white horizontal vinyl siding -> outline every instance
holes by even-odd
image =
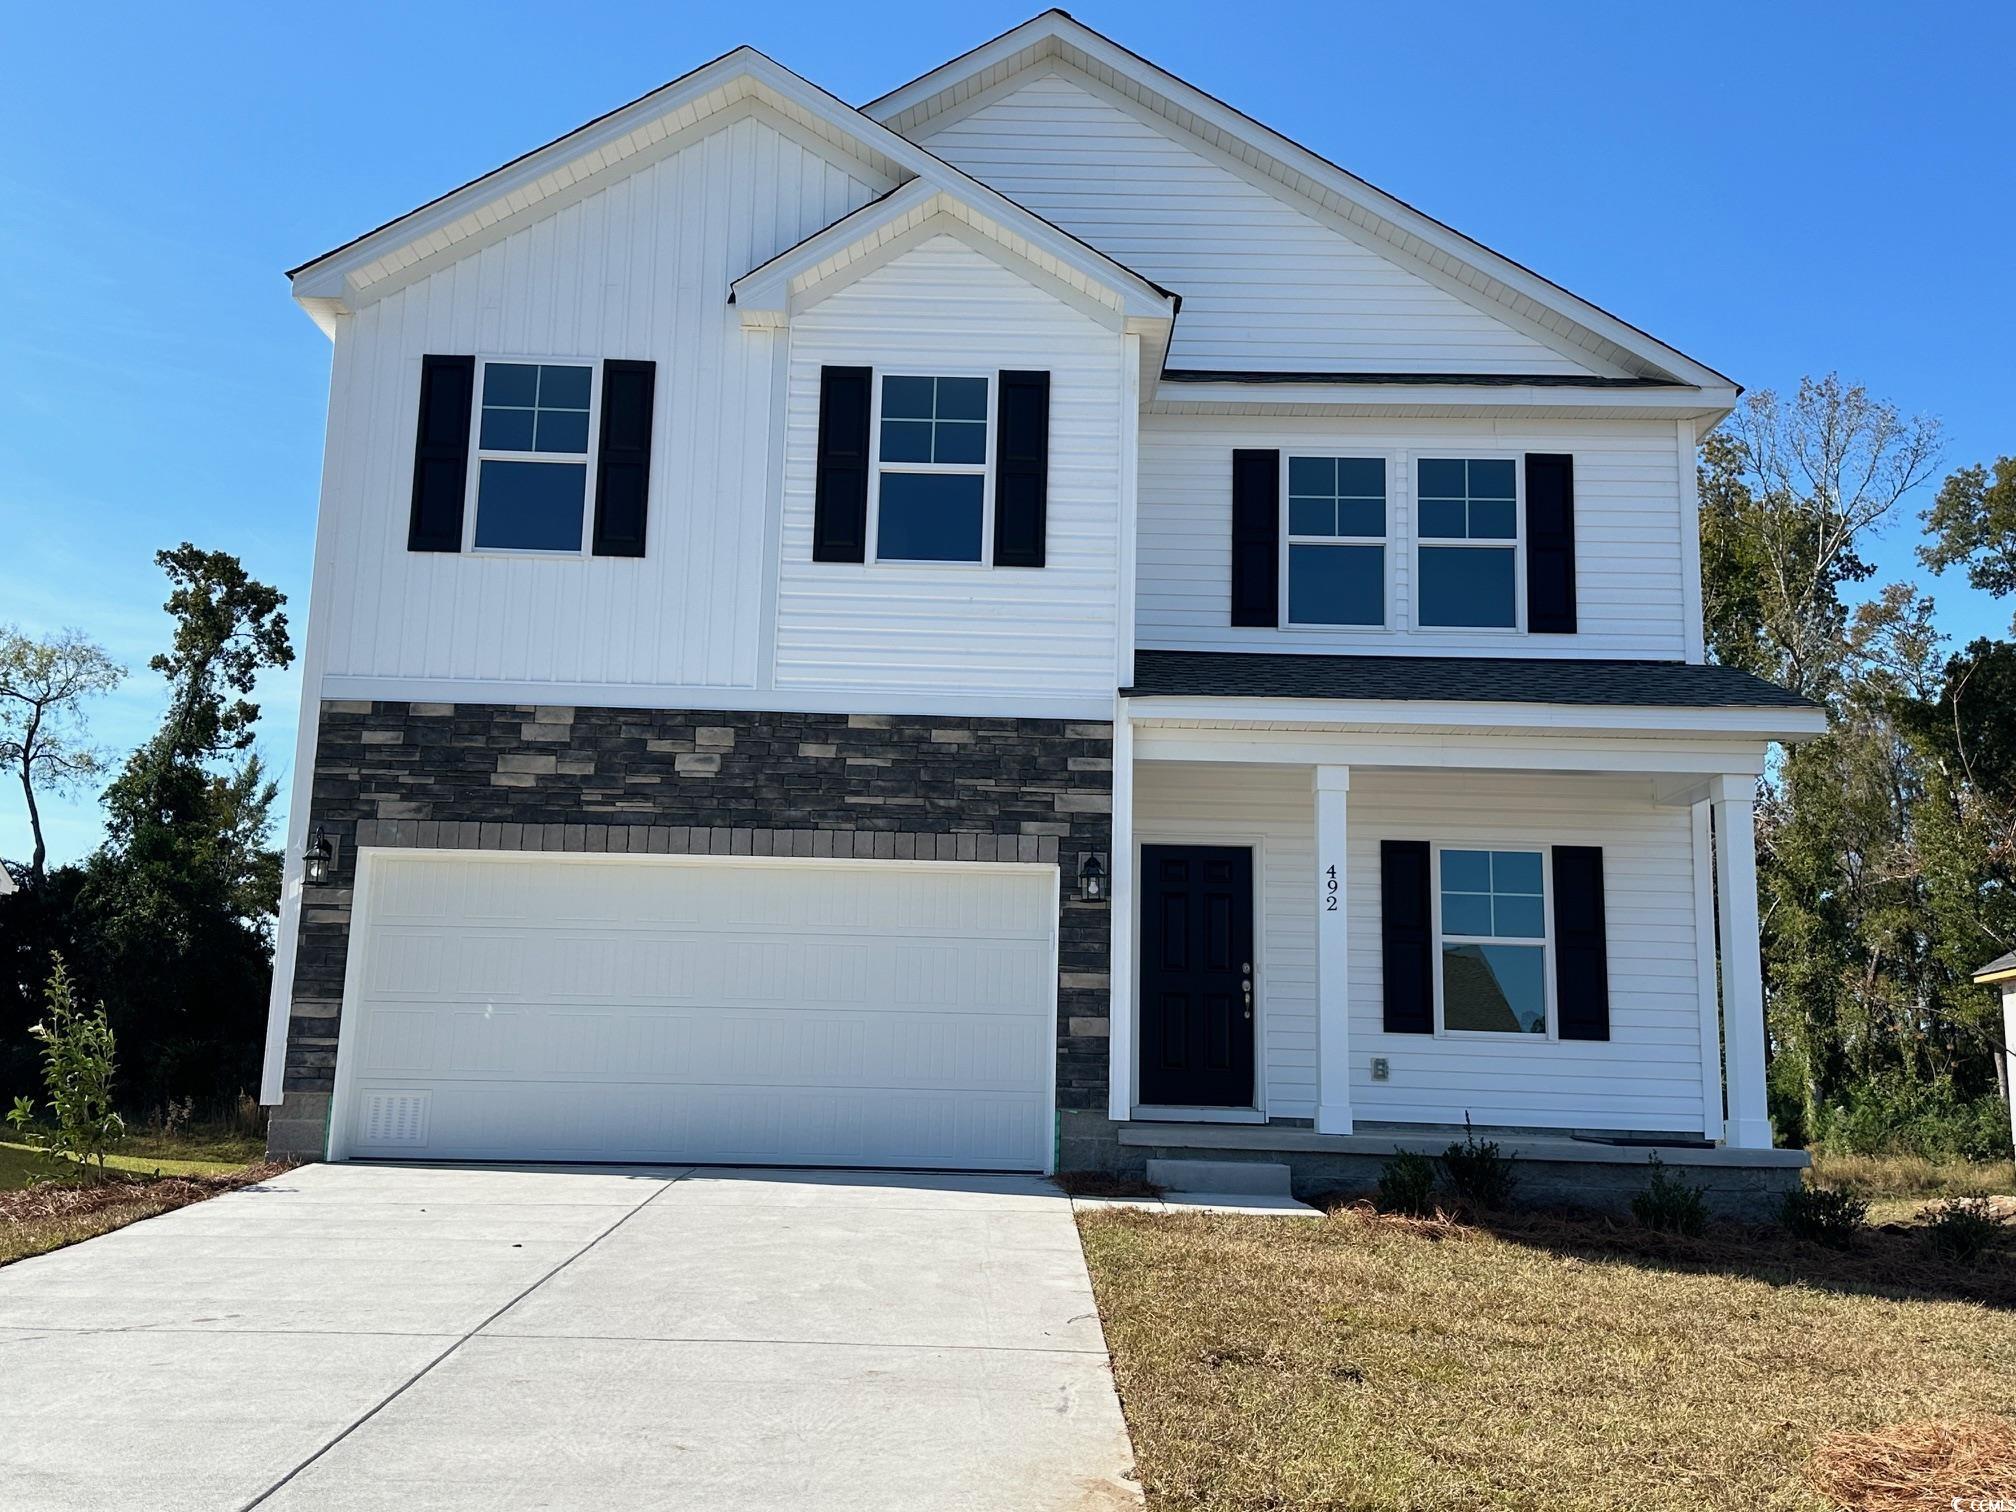
[[[1077,698],[1110,696],[1115,684],[1123,337],[951,235],[933,236],[793,318],[775,668],[777,688],[937,689]],[[1037,368],[1051,372],[1046,566],[1040,569],[907,562],[842,564],[811,561],[820,368],[828,363],[921,375]]]
[[[1344,234],[1222,164],[1175,130],[1124,107],[1084,76],[1055,64],[1043,66],[991,101],[921,136],[922,145],[1184,299],[1168,364],[1171,368],[1436,372],[1575,373],[1590,369]]]
[[[1142,648],[1684,660],[1687,649],[1680,478],[1693,459],[1681,455],[1671,423],[1654,421],[1329,420],[1147,415],[1141,420],[1136,635]],[[1466,453],[1566,452],[1574,455],[1578,631],[1567,636],[1414,627],[1412,453]],[[1236,448],[1267,448],[1304,456],[1393,454],[1388,503],[1389,629],[1238,629],[1230,625],[1231,455]]]
[[[1642,780],[1503,774],[1439,774],[1356,768],[1347,800],[1351,1101],[1359,1122],[1460,1123],[1466,1114],[1478,1125],[1689,1132],[1703,1128],[1704,1093],[1691,830],[1686,808],[1653,806]],[[1379,846],[1384,839],[1411,839],[1484,848],[1595,845],[1604,849],[1611,1030],[1606,1042],[1561,1042],[1509,1035],[1493,1040],[1384,1033]],[[1309,768],[1215,767],[1149,762],[1137,765],[1135,822],[1140,839],[1260,841],[1259,985],[1264,1109],[1272,1119],[1315,1116],[1315,1045],[1313,801]],[[1390,1080],[1371,1081],[1373,1056],[1390,1060]]]
[[[382,298],[339,322],[315,625],[329,677],[514,684],[752,687],[759,681],[762,613],[770,568],[765,547],[774,356],[781,334],[745,332],[726,302],[728,281],[879,193],[868,170],[819,155],[755,115],[742,115],[599,190]],[[651,359],[657,362],[648,549],[645,559],[516,557],[410,552],[406,549],[421,360],[424,353]]]

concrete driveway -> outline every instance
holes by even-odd
[[[1011,1177],[620,1168],[312,1167],[0,1271],[0,1503],[27,1508],[641,1508],[1106,1509],[1138,1505],[1126,1435],[1068,1202],[1042,1181]]]

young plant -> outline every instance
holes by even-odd
[[[1921,1237],[1929,1248],[1942,1258],[1970,1265],[1979,1261],[1994,1247],[2005,1229],[2005,1220],[1997,1215],[1987,1198],[1972,1198],[1932,1204],[1921,1210]]]
[[[1690,1184],[1671,1174],[1658,1155],[1654,1152],[1649,1158],[1651,1173],[1647,1189],[1632,1198],[1631,1210],[1640,1223],[1653,1230],[1697,1237],[1706,1229],[1707,1215],[1703,1187]]]
[[[1376,1191],[1375,1206],[1382,1212],[1424,1216],[1429,1212],[1436,1179],[1435,1165],[1428,1157],[1412,1152],[1396,1152],[1395,1157],[1381,1168]]]
[[[1507,1206],[1518,1180],[1511,1168],[1516,1157],[1503,1155],[1497,1142],[1477,1140],[1467,1112],[1465,1118],[1466,1139],[1450,1145],[1440,1159],[1450,1190],[1457,1199],[1476,1209],[1491,1210]]]
[[[124,1122],[112,1105],[111,1087],[115,1070],[115,1041],[102,1001],[88,1014],[78,1007],[70,977],[60,956],[52,953],[52,973],[46,990],[47,1016],[28,1031],[42,1044],[51,1129],[35,1134],[44,1154],[67,1173],[78,1167],[102,1180],[107,1155],[124,1137]],[[33,1103],[19,1097],[7,1120],[18,1128],[25,1128],[33,1114]]]
[[[1867,1217],[1868,1202],[1845,1188],[1816,1185],[1801,1187],[1785,1195],[1781,1211],[1782,1221],[1796,1237],[1838,1248],[1846,1247],[1860,1230]]]

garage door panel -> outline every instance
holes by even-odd
[[[905,865],[668,863],[628,858],[589,863],[448,856],[375,858],[360,931],[362,1001],[346,1010],[348,1141],[352,1153],[510,1159],[761,1160],[815,1163],[1042,1168],[1051,1138],[1049,1083],[1054,1046],[1055,874]]]

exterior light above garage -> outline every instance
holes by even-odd
[[[303,852],[305,885],[322,886],[328,883],[335,869],[335,845],[318,824]]]

